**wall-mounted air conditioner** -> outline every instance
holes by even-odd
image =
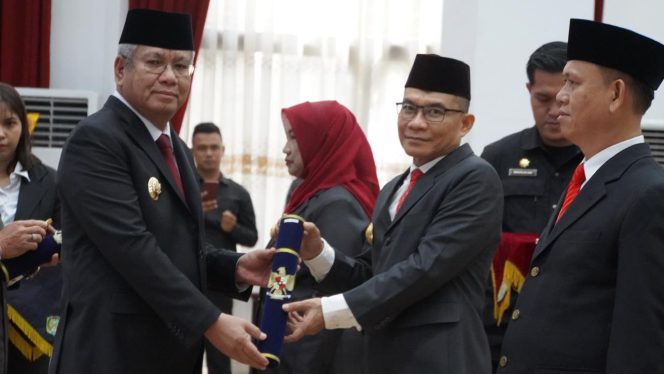
[[[49,166],[57,168],[62,148],[68,137],[79,121],[98,110],[99,104],[99,96],[96,92],[79,90],[24,88],[16,88],[24,100],[28,112],[36,112],[40,114],[32,137],[33,153]]]
[[[647,143],[648,143],[655,158],[659,164],[664,166],[664,120],[644,119],[642,123],[642,132]]]

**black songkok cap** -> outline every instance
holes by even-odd
[[[580,60],[615,69],[628,74],[632,77],[646,85],[654,91],[658,88],[664,77],[664,46],[658,42],[649,38],[629,30],[615,26],[587,20],[571,19],[569,28],[568,43],[568,60]]]
[[[470,100],[470,69],[468,65],[461,61],[432,54],[418,54],[416,57],[407,80],[405,87],[415,88],[427,91],[440,92],[462,97]]]
[[[131,9],[128,12],[122,33],[118,44],[133,44],[150,46],[175,50],[194,50],[193,36],[191,18],[189,14],[163,12],[149,9]]]

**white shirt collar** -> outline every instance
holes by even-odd
[[[10,178],[11,178],[11,174],[22,177],[28,181],[28,182],[32,181],[30,179],[28,170],[24,169],[22,165],[18,160],[17,162],[14,169],[14,171],[10,174]]]
[[[154,142],[163,134],[167,135],[171,141],[171,147],[173,144],[172,140],[170,137],[170,122],[167,122],[164,131],[163,131],[158,128],[150,121],[133,108],[124,98],[116,89],[112,95],[117,98],[133,111],[141,120],[144,124],[149,132]]]
[[[606,162],[620,152],[636,144],[645,143],[644,135],[639,135],[606,148],[599,152],[589,159],[581,161],[584,163],[584,171],[586,178],[585,184],[599,169]]]
[[[410,172],[411,172],[415,169],[419,169],[425,174],[432,168],[441,160],[446,156],[444,155],[443,155],[428,162],[422,165],[418,166],[411,164],[410,168]]]

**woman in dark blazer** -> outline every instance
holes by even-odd
[[[2,203],[0,210],[4,226],[14,221],[29,219],[44,220],[51,218],[55,227],[59,227],[59,205],[57,201],[55,185],[55,171],[41,163],[31,152],[29,128],[25,107],[17,91],[9,85],[0,84],[0,109],[3,129],[0,133],[0,187]],[[9,321],[8,372],[15,374],[47,373],[49,360],[52,353],[52,344],[59,317],[59,304],[62,281],[60,267],[49,267],[41,270],[38,276],[21,282],[20,286],[11,288],[6,295]]]
[[[347,108],[335,101],[304,102],[282,110],[282,119],[287,140],[283,150],[289,174],[301,179],[301,183],[293,190],[284,212],[298,215],[309,221],[316,223],[325,237],[334,247],[346,249],[349,256],[360,254],[365,238],[365,234],[379,189],[373,156],[369,144],[354,116]],[[362,335],[356,331],[334,330],[306,338],[296,343],[285,345],[279,368],[272,371],[280,373],[358,373],[362,365],[363,351]],[[297,275],[296,285],[292,295],[294,300],[300,300],[321,295],[315,288],[316,283],[303,263]]]

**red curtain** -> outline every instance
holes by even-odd
[[[49,88],[50,80],[50,38],[51,16],[51,0],[0,0],[0,50],[3,56],[0,60],[0,81],[16,86],[38,87]]]
[[[192,16],[192,23],[194,34],[195,58],[197,58],[209,5],[209,0],[129,0],[129,9],[140,8],[144,8],[171,12],[188,13]],[[188,103],[188,99],[176,114],[171,121],[171,125],[174,127],[175,131],[179,133],[184,115]]]
[[[603,16],[603,10],[604,0],[595,0],[594,13],[594,21],[598,22],[602,22]]]

